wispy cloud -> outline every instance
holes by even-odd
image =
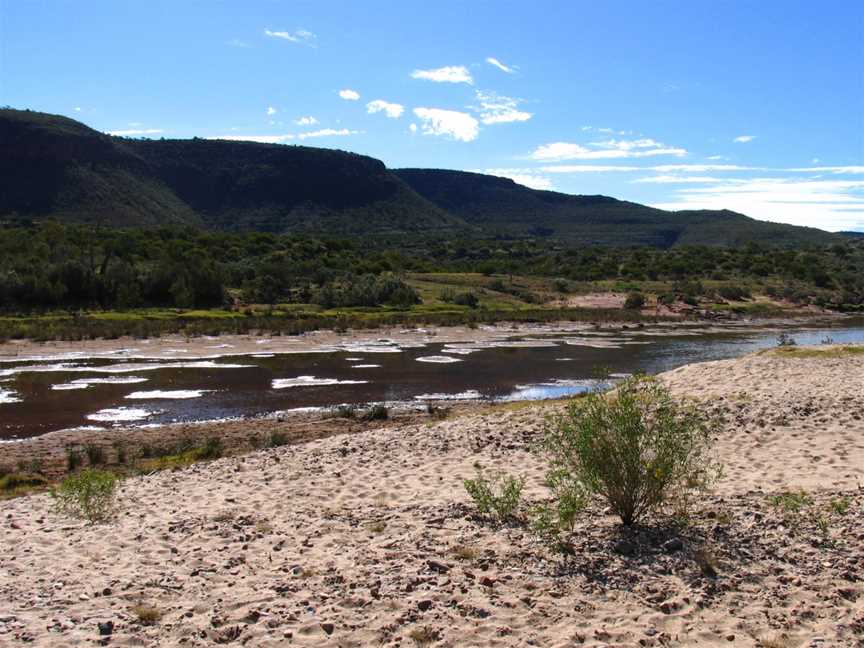
[[[160,134],[164,132],[162,129],[129,129],[123,130],[108,131],[108,134],[113,136],[128,137],[134,137]]]
[[[378,99],[367,103],[367,113],[372,114],[380,112],[384,112],[387,117],[394,119],[400,118],[404,111],[404,106],[400,104],[388,102],[384,100]]]
[[[317,35],[305,29],[298,29],[292,32],[284,31],[274,31],[266,28],[264,31],[265,36],[285,40],[294,43],[307,45],[315,47],[317,43]]]
[[[268,106],[266,110],[266,114],[269,116],[275,115],[278,112],[277,109],[272,106]]]
[[[496,58],[492,57],[486,57],[485,62],[493,66],[506,73],[511,74],[515,73],[517,69],[516,66],[510,66],[506,65]]]
[[[360,99],[360,95],[357,91],[350,89],[341,89],[338,93],[341,98],[345,100],[356,101]]]
[[[734,138],[732,142],[739,143],[747,143],[753,141],[757,137],[753,135],[741,135]]]
[[[298,134],[296,137],[301,140],[311,138],[337,136],[347,136],[359,134],[362,132],[361,131],[351,130],[345,128],[341,129],[336,129],[329,128],[316,131]]]
[[[317,119],[313,116],[304,116],[295,120],[294,123],[298,125],[305,126],[315,125],[319,123]]]
[[[205,139],[212,140],[243,141],[271,144],[280,144],[294,139],[294,134],[283,134],[281,135],[222,135],[210,136]]]
[[[650,139],[638,140],[610,140],[603,142],[595,142],[585,146],[576,143],[566,142],[554,142],[540,146],[530,155],[531,159],[542,161],[561,161],[579,159],[596,159],[631,158],[662,156],[672,156],[681,157],[687,154],[686,149],[668,146]]]
[[[551,179],[529,169],[495,168],[473,170],[476,172],[501,177],[508,178],[521,185],[534,189],[545,190],[550,190],[554,188]]]
[[[226,42],[226,45],[237,48],[249,48],[251,44],[238,38],[234,38]]]
[[[676,191],[674,200],[653,205],[658,208],[678,210],[685,209],[730,209],[758,219],[807,226],[817,225],[821,228],[835,231],[857,227],[864,221],[864,180],[841,180],[773,178],[729,178],[706,183],[704,187],[687,187]]]
[[[474,117],[467,113],[443,109],[419,107],[413,110],[414,114],[421,122],[421,129],[424,134],[431,135],[445,136],[457,140],[467,142],[475,140],[479,133],[479,123]]]
[[[522,100],[504,96],[491,92],[478,91],[476,93],[476,98],[480,105],[477,109],[480,115],[480,121],[485,125],[494,124],[526,121],[532,118],[532,113],[522,111],[517,108]]]
[[[463,66],[446,66],[441,68],[424,70],[417,69],[412,72],[411,78],[427,80],[436,82],[459,83],[466,83],[473,86],[473,79],[467,68]]]

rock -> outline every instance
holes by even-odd
[[[321,624],[321,628],[328,636],[333,634],[331,633],[333,633],[335,629],[335,625],[333,623],[325,622]]]
[[[684,545],[681,539],[676,537],[668,540],[663,544],[663,548],[667,553],[671,553],[682,550]]]
[[[110,620],[106,622],[98,622],[98,629],[100,636],[109,636],[113,634],[114,626],[114,622]]]
[[[443,574],[448,572],[450,570],[450,566],[444,563],[435,560],[427,560],[427,564],[430,570]]]
[[[480,579],[480,584],[485,587],[491,588],[495,585],[495,580],[487,576],[484,576],[484,577]]]
[[[418,602],[417,606],[419,610],[424,612],[429,610],[432,607],[433,603],[430,599],[425,599]]]
[[[734,634],[730,634],[726,636],[726,640],[730,642],[734,642],[736,637]]]

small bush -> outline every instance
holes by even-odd
[[[94,466],[106,464],[106,457],[104,449],[101,446],[93,444],[87,444],[84,449],[88,460],[88,466]]]
[[[288,444],[289,440],[287,434],[280,432],[272,432],[267,438],[265,445],[269,448],[281,447]]]
[[[160,621],[163,615],[163,612],[154,606],[141,604],[132,608],[132,612],[140,623],[147,626],[154,625]]]
[[[362,420],[366,421],[387,420],[389,417],[389,410],[384,404],[374,404],[364,415]]]
[[[81,466],[83,462],[83,456],[79,447],[69,446],[66,448],[67,468],[68,472],[73,472]]]
[[[0,491],[7,493],[13,493],[17,491],[26,490],[43,487],[48,483],[45,477],[41,475],[30,473],[18,473],[14,472],[0,477]]]
[[[117,476],[110,472],[91,469],[87,469],[79,473],[67,476],[51,493],[55,501],[55,510],[62,514],[84,519],[92,523],[106,520],[116,513],[116,491],[118,480]]]
[[[502,521],[510,517],[520,504],[522,490],[525,480],[498,472],[494,473],[488,478],[478,469],[476,478],[463,480],[464,487],[482,515],[491,515]]]
[[[352,419],[356,417],[356,410],[355,406],[343,404],[331,408],[328,415],[333,418],[339,418]]]
[[[208,437],[193,451],[194,459],[198,460],[215,459],[222,457],[224,452],[224,445],[222,441],[219,437]]]
[[[552,419],[546,430],[541,446],[550,462],[550,482],[562,484],[568,496],[576,497],[576,487],[603,497],[625,525],[631,525],[647,514],[705,488],[719,473],[719,466],[711,462],[708,455],[714,422],[694,407],[676,402],[662,383],[651,378],[637,376],[623,381],[610,395],[594,392],[572,403],[564,414]]]
[[[466,306],[471,309],[476,309],[479,304],[479,298],[472,292],[465,292],[454,295],[453,302],[457,305]]]
[[[644,295],[639,292],[632,292],[627,295],[624,305],[624,308],[630,310],[638,310],[644,307],[646,301]]]

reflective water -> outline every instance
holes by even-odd
[[[406,348],[394,342],[351,346],[324,353],[260,354],[193,360],[99,359],[78,358],[64,361],[0,361],[0,439],[25,438],[54,430],[82,426],[141,425],[264,415],[279,411],[339,404],[378,402],[422,404],[430,400],[485,399],[516,400],[566,396],[590,388],[600,366],[614,374],[664,371],[687,363],[741,356],[751,351],[776,345],[778,330],[704,327],[674,329],[646,327],[612,331],[558,332],[520,336],[492,343],[428,344]],[[783,328],[801,344],[818,344],[829,336],[835,343],[864,342],[864,322],[848,320],[842,324]]]

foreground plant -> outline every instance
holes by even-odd
[[[625,525],[631,525],[668,504],[680,508],[693,494],[705,489],[719,474],[719,465],[712,462],[709,454],[715,423],[694,406],[676,401],[662,383],[650,377],[633,377],[623,382],[611,393],[594,392],[572,403],[563,414],[552,419],[547,428],[541,447],[550,462],[548,481],[566,515],[560,522],[569,523],[577,507],[591,495],[600,495]]]
[[[495,517],[500,521],[504,521],[512,515],[520,504],[524,481],[520,478],[498,472],[493,473],[488,477],[478,468],[477,475],[474,479],[466,479],[463,483],[466,490],[474,502],[481,515],[490,515]]]
[[[67,476],[56,488],[52,489],[51,494],[55,501],[55,510],[62,514],[87,520],[91,523],[104,521],[112,517],[116,512],[116,492],[119,479],[116,475],[110,472],[92,469],[86,469],[79,473]]]

